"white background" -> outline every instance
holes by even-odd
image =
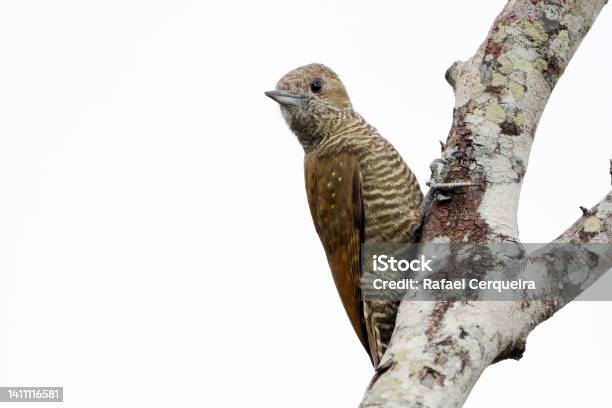
[[[430,161],[439,155],[438,140],[447,138],[454,96],[442,76],[452,61],[471,57],[505,3],[501,0],[428,1],[412,2],[238,0],[232,1],[1,1],[0,6],[0,386],[65,386],[65,407],[353,407],[358,404],[373,370],[344,315],[310,218],[303,187],[302,150],[286,126],[275,103],[263,96],[286,71],[310,62],[323,62],[341,74],[357,110],[397,146],[424,186]],[[579,216],[579,205],[592,206],[609,190],[608,160],[612,152],[612,59],[610,55],[612,15],[605,9],[558,85],[541,122],[520,204],[520,226],[524,242],[548,242]],[[610,322],[611,303],[572,304],[532,333],[523,361],[501,363],[488,369],[468,400],[466,407],[609,407]]]

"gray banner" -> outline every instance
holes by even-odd
[[[0,387],[0,402],[63,402],[63,387]]]
[[[393,244],[367,243],[362,246],[362,266],[361,287],[364,300],[460,301],[497,301],[552,300],[564,302],[575,300],[612,301],[612,275],[607,273],[612,267],[612,245],[608,243],[565,242],[550,244],[522,244],[516,243],[462,244],[432,243],[422,244]]]

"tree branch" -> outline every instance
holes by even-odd
[[[510,0],[495,22],[485,42],[468,62],[456,62],[447,72],[446,79],[454,89],[456,98],[452,128],[440,158],[432,163],[432,180],[423,222],[422,242],[471,243],[518,242],[517,211],[520,192],[536,128],[552,90],[581,42],[605,4],[606,0]],[[572,299],[563,288],[550,287],[546,298],[519,302],[402,302],[391,343],[362,401],[361,407],[460,407],[487,365],[506,358],[520,358],[528,333]],[[549,259],[561,250],[578,257],[591,256],[570,242],[610,242],[612,228],[612,192],[553,243],[530,256],[522,273],[528,275],[537,272],[551,276],[561,273]],[[586,287],[610,268],[609,257],[601,256],[590,274],[576,278],[581,288]]]

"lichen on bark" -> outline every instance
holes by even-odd
[[[472,58],[464,62],[455,62],[447,72],[446,78],[456,93],[452,128],[443,147],[442,157],[433,163],[431,199],[424,213],[421,242],[461,243],[518,242],[517,212],[519,197],[538,123],[552,91],[580,43],[588,32],[606,2],[602,0],[510,0],[493,25],[485,41]],[[392,340],[381,363],[386,369],[375,378],[364,397],[361,407],[461,407],[471,389],[487,366],[502,359],[521,357],[528,333],[570,300],[552,290],[547,300],[525,299],[519,302],[402,302]],[[554,273],[547,261],[547,251],[556,251],[560,242],[610,242],[612,218],[612,191],[586,215],[582,217],[557,240],[529,259],[523,274]],[[575,278],[584,284],[598,275]],[[447,186],[443,194],[436,193],[436,186]]]

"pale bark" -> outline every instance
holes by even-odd
[[[447,79],[455,91],[456,100],[452,128],[440,158],[432,163],[432,177],[428,203],[424,218],[422,241],[458,243],[518,242],[517,211],[520,191],[537,125],[553,88],[607,0],[510,0],[495,22],[485,42],[468,62],[455,63],[447,72]],[[362,401],[361,407],[461,407],[485,368],[498,360],[520,357],[528,334],[540,323],[548,318],[572,299],[552,287],[544,300],[525,300],[521,302],[402,302],[391,343]],[[529,257],[523,275],[560,273],[550,261],[563,242],[610,242],[612,237],[612,191],[597,206],[590,210],[552,244]],[[572,277],[574,282],[586,287],[612,266],[600,263],[589,275]],[[560,250],[571,251],[575,249],[569,245]],[[600,262],[610,261],[605,256]],[[575,257],[586,255],[576,252]]]

